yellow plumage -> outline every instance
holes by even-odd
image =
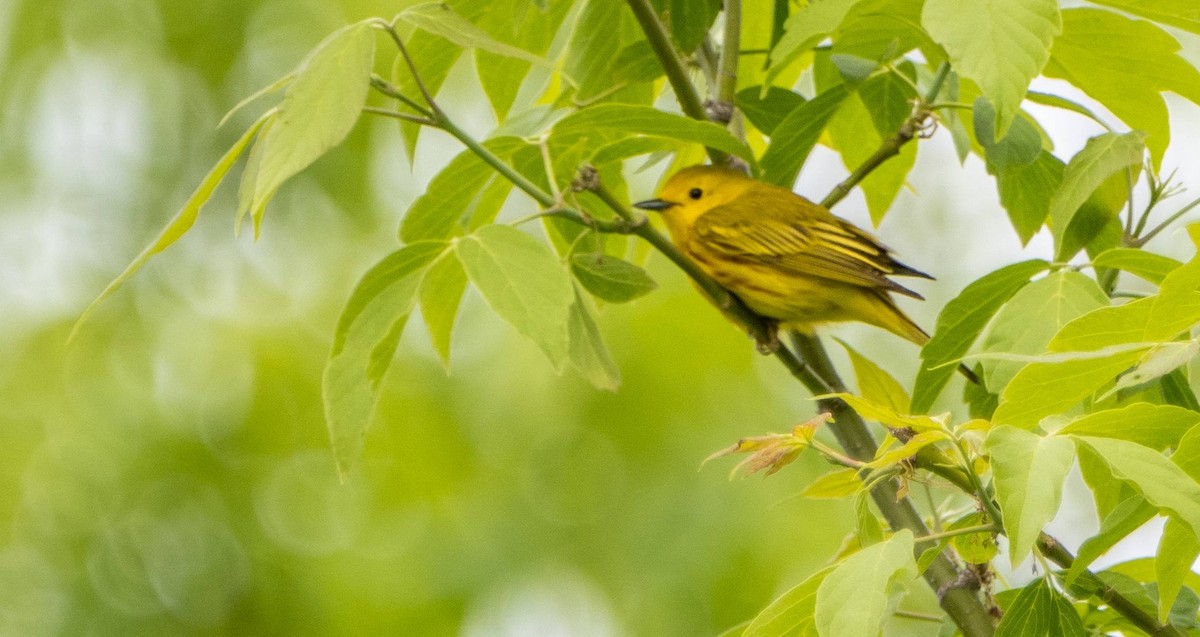
[[[710,276],[739,297],[751,310],[786,327],[807,332],[825,322],[858,321],[881,327],[922,346],[930,337],[898,308],[890,294],[898,293],[920,299],[920,295],[887,278],[894,275],[932,278],[893,259],[889,250],[867,233],[816,204],[784,188],[760,182],[737,170],[712,166],[693,166],[679,171],[666,182],[658,199],[642,202],[636,206],[661,212],[673,242]]]

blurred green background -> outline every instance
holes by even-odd
[[[744,436],[784,430],[814,414],[806,395],[697,296],[679,273],[657,258],[648,263],[663,289],[631,305],[605,307],[601,327],[624,375],[619,393],[599,393],[575,376],[556,376],[537,351],[469,294],[457,328],[452,375],[443,372],[418,321],[410,321],[359,468],[345,485],[337,481],[322,419],[319,381],[337,313],[359,273],[392,248],[400,214],[458,148],[449,138],[426,134],[410,167],[390,122],[367,122],[338,150],[286,187],[272,205],[261,241],[232,237],[235,188],[225,185],[194,230],[106,303],[70,349],[64,339],[77,314],[162,226],[253,113],[213,130],[226,108],[286,72],[325,35],[347,21],[396,13],[402,4],[377,0],[6,0],[0,11],[0,635],[119,634],[708,635],[743,621],[829,559],[852,528],[851,503],[797,500],[799,490],[827,466],[810,456],[770,480],[728,480],[729,459],[696,470],[704,457]],[[913,184],[881,231],[910,263],[943,276],[923,289],[931,302],[907,308],[928,327],[944,302],[974,276],[1018,257],[1021,249],[993,199],[974,195],[988,180],[978,164],[958,173],[949,142],[942,136],[924,146]],[[467,56],[442,93],[450,110],[480,136],[493,126]],[[916,349],[878,331],[847,327],[836,331],[902,378],[912,378]],[[845,173],[836,155],[817,153],[799,188],[818,196]],[[933,610],[933,596],[919,584],[904,608]],[[839,211],[865,225],[860,196]],[[978,208],[951,216],[943,210],[965,196]],[[937,626],[896,619],[896,634]],[[649,193],[655,175],[641,175],[633,191]],[[510,214],[530,211],[514,199]]]

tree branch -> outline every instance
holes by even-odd
[[[862,164],[854,170],[848,178],[836,185],[833,189],[820,203],[827,208],[831,208],[849,194],[851,190],[877,168],[891,158],[899,154],[901,148],[925,130],[931,117],[929,105],[935,101],[948,75],[950,67],[944,61],[938,71],[929,91],[915,107],[912,115],[901,126],[895,135],[884,140],[879,148]]]
[[[1085,578],[1088,584],[1097,588],[1096,597],[1102,600],[1141,630],[1154,637],[1185,637],[1184,633],[1170,624],[1160,624],[1155,617],[1148,613],[1089,571],[1085,571],[1081,578]],[[1044,533],[1039,538],[1037,544],[1038,550],[1047,558],[1061,568],[1070,569],[1074,561],[1074,556],[1055,539]]]
[[[654,10],[649,0],[626,0],[628,4],[661,64],[674,91],[681,108],[686,115],[695,119],[708,121],[702,99],[689,78],[686,70],[672,43],[669,35]],[[710,148],[707,153],[714,164],[725,165],[730,157],[724,152]]]
[[[737,81],[740,52],[740,45],[742,5],[741,0],[724,0],[725,21],[722,46],[717,74],[717,84],[716,97],[720,112],[729,114],[730,118],[726,123],[731,124],[736,119],[734,106],[736,97]]]

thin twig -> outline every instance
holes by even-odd
[[[432,94],[424,83],[406,46],[396,30],[394,24],[385,23],[381,28],[391,37],[404,59],[418,89],[432,111],[431,116],[437,120],[444,119],[445,115],[437,105]]]
[[[388,117],[423,125],[437,127],[437,122],[427,118],[408,114],[381,108],[367,106],[362,109],[363,113]]]
[[[917,543],[935,541],[947,538],[965,535],[981,533],[1000,533],[1004,530],[996,524],[984,524],[931,533],[915,539]]]
[[[403,94],[398,87],[376,74],[372,74],[371,79],[371,86],[380,92],[387,96],[398,100],[416,111],[420,114],[429,118],[433,118],[433,113],[419,104],[419,103]]]
[[[945,618],[941,616],[898,609],[893,611],[893,615],[897,617],[922,621],[939,623],[943,622]]]
[[[877,168],[891,158],[899,154],[901,148],[919,134],[930,115],[928,104],[933,103],[939,95],[950,70],[949,64],[943,62],[939,69],[929,90],[914,110],[913,115],[903,123],[895,135],[884,140],[877,151],[852,172],[850,176],[839,184],[821,201],[821,205],[830,209],[849,194],[851,190]]]
[[[1144,235],[1140,237],[1132,239],[1129,243],[1134,247],[1141,247],[1160,233],[1181,217],[1200,205],[1200,197],[1185,206],[1149,231]]]

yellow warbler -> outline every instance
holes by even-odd
[[[895,305],[891,292],[922,299],[920,295],[888,278],[893,275],[933,278],[892,258],[890,251],[867,232],[832,214],[829,210],[786,189],[756,180],[738,170],[714,166],[693,166],[678,171],[664,184],[659,198],[635,203],[635,207],[661,212],[674,244],[697,263],[702,270],[738,297],[754,312],[784,327],[808,333],[824,322],[858,321],[881,327],[922,346],[930,337]],[[977,382],[972,373],[963,366],[963,374]]]

